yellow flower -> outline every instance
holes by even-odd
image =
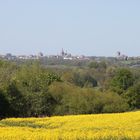
[[[89,140],[96,139],[98,140],[103,139],[101,140],[108,139],[119,139],[117,140],[126,139],[134,139],[139,140],[140,138],[140,111],[136,112],[126,113],[115,114],[93,115],[83,115],[71,116],[44,118],[15,118],[7,119],[0,121],[0,140],[83,140]]]

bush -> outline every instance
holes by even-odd
[[[140,109],[140,83],[137,83],[132,87],[123,95],[126,99],[132,110],[133,109]]]
[[[129,105],[127,103],[122,97],[115,93],[107,93],[105,96],[105,102],[103,110],[104,113],[115,113],[124,112],[129,110]]]

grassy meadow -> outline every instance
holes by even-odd
[[[135,112],[126,113],[110,114],[88,115],[67,116],[63,116],[40,118],[15,118],[5,119],[0,121],[0,140],[95,140],[132,140],[139,140],[140,138],[140,111]]]

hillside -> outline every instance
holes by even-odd
[[[123,113],[117,114],[110,114],[88,115],[66,116],[62,117],[32,118],[25,118],[27,119],[17,118],[5,119],[1,121],[0,122],[0,140],[90,140],[94,139],[101,140],[123,140],[129,140],[134,139],[139,140],[140,138],[140,111],[136,111],[138,112]]]

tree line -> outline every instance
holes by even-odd
[[[6,61],[0,61],[0,118],[9,117],[38,117],[58,115],[86,114],[103,113],[112,113],[130,111],[140,109],[140,69],[132,69],[125,67],[119,67],[113,64],[111,65],[104,62],[97,62],[93,61],[83,67],[67,67],[62,69],[61,66],[58,68],[50,68],[43,65],[38,62],[28,62],[20,64],[12,62]]]

